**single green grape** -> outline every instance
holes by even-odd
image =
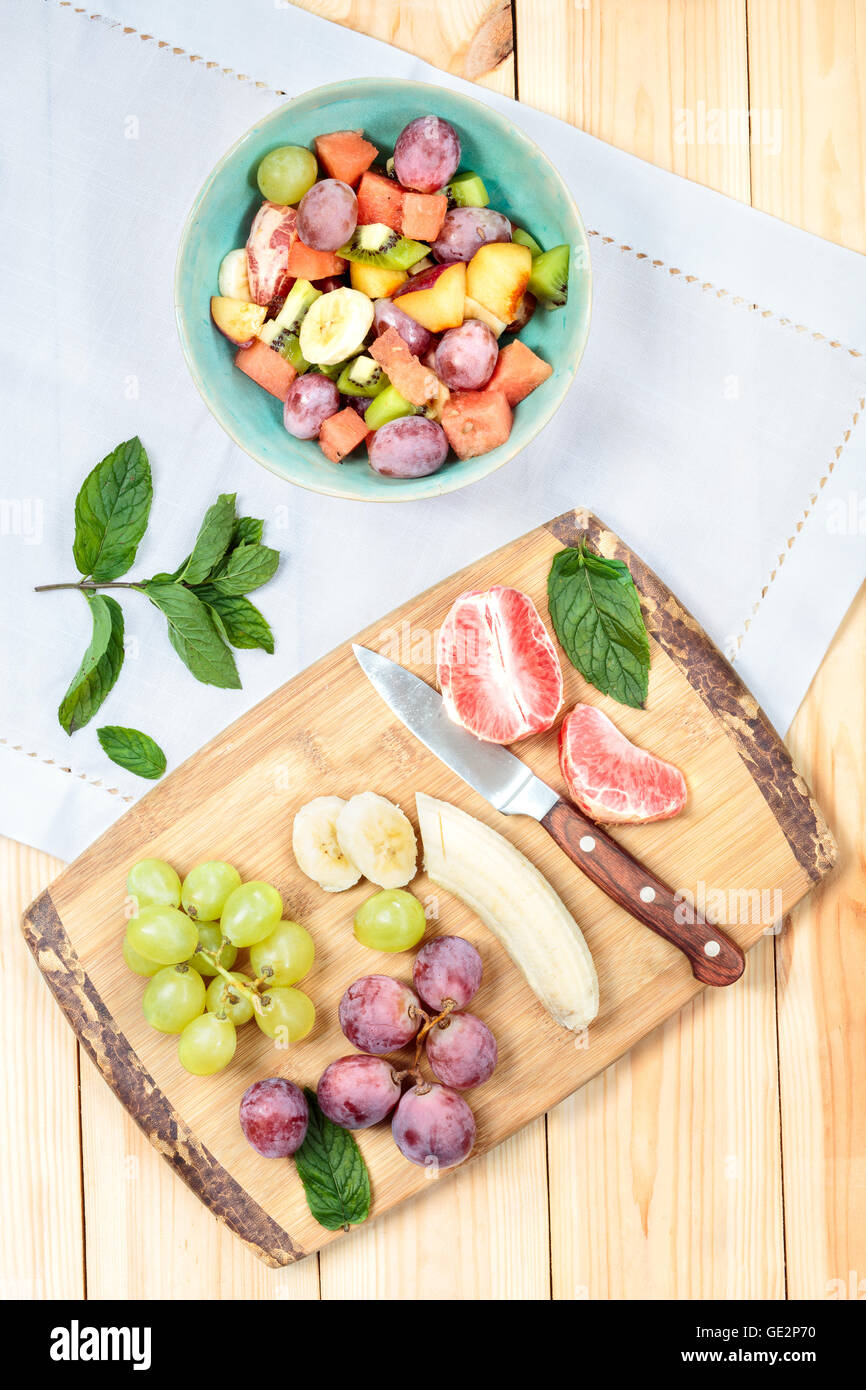
[[[426,920],[423,906],[413,894],[401,889],[392,889],[378,892],[365,901],[354,915],[354,935],[362,945],[375,950],[392,953],[407,951],[415,946],[424,936]]]
[[[221,916],[222,933],[237,947],[251,946],[267,937],[280,921],[283,906],[282,899],[276,888],[264,882],[253,881],[236,888],[228,897]]]
[[[127,931],[130,946],[140,955],[164,965],[172,965],[187,961],[194,951],[198,938],[197,925],[175,907],[164,905],[151,905],[140,909],[139,913],[128,922]]]
[[[145,1019],[151,1027],[163,1033],[178,1034],[195,1018],[202,1014],[205,1008],[206,990],[201,976],[184,963],[162,968],[153,976],[144,993],[142,1004]]]
[[[160,963],[149,959],[139,954],[131,945],[127,935],[124,935],[122,946],[122,955],[129,969],[138,975],[150,978],[163,968]]]
[[[234,964],[238,953],[237,948],[230,943],[225,943],[220,950],[220,944],[223,939],[220,923],[202,922],[198,926],[198,943],[206,950],[214,954],[219,953],[218,958],[224,969],[230,970]],[[198,950],[194,952],[187,963],[201,975],[207,978],[217,975],[215,967]]]
[[[254,1013],[256,1023],[265,1034],[279,1043],[299,1041],[310,1032],[315,1021],[315,1008],[308,996],[296,988],[275,987],[262,996],[262,1010]]]
[[[167,862],[154,858],[141,860],[132,866],[127,876],[127,890],[130,896],[136,899],[138,908],[154,905],[165,905],[177,908],[181,900],[181,885],[179,876]]]
[[[230,1063],[236,1050],[237,1036],[234,1024],[228,1019],[220,1019],[213,1013],[205,1012],[188,1023],[181,1033],[178,1046],[178,1057],[181,1064],[189,1073],[201,1076],[211,1075],[220,1071]]]
[[[241,876],[233,866],[224,861],[208,861],[194,867],[185,878],[182,885],[181,904],[188,915],[198,922],[213,922],[219,920],[229,894],[242,883]]]
[[[209,1012],[216,1014],[224,1014],[237,1028],[248,1022],[253,1017],[254,1007],[248,996],[239,991],[233,991],[224,977],[217,975],[211,982],[206,991],[206,1006]],[[234,979],[248,986],[252,983],[249,976],[241,972],[231,972]]]
[[[295,921],[280,921],[267,938],[250,947],[250,964],[255,977],[266,979],[268,986],[284,986],[293,985],[307,974],[312,966],[315,954],[314,942],[308,931]]]
[[[271,151],[260,162],[257,172],[257,182],[263,197],[274,203],[282,205],[297,204],[316,180],[318,172],[317,159],[308,148],[288,145]]]

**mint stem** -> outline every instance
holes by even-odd
[[[141,585],[137,583],[117,581],[113,582],[98,583],[83,580],[77,583],[59,583],[43,585],[34,587],[34,592],[42,592],[60,590],[76,590],[93,592],[104,589],[140,589]]]

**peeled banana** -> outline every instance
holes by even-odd
[[[547,880],[510,841],[486,825],[447,802],[417,792],[416,801],[427,873],[434,882],[464,901],[499,940],[546,1009],[559,1024],[576,1032],[585,1028],[598,1013],[598,980],[592,957],[578,925]]]
[[[324,796],[315,799],[303,806],[294,817],[292,836],[293,851],[299,868],[326,892],[342,891],[353,886],[361,878],[361,871],[340,846],[337,836],[336,827],[338,816],[347,804],[340,796]]]

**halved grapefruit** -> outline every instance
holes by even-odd
[[[483,741],[506,744],[551,728],[561,705],[563,693],[562,675],[557,654],[539,613],[528,596],[515,588],[492,586],[489,590],[464,592],[453,604],[440,631],[437,658],[437,676],[448,716]]]
[[[686,783],[679,769],[631,743],[599,708],[579,703],[564,719],[560,732],[560,767],[572,798],[579,808],[601,823],[644,823],[672,817],[682,809],[687,797]]]

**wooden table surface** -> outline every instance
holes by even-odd
[[[4,1123],[0,1129],[0,1297],[361,1299],[810,1298],[866,1297],[866,780],[866,588],[848,614],[788,734],[789,744],[839,839],[842,864],[824,886],[752,952],[743,985],[702,997],[583,1090],[474,1166],[365,1230],[292,1268],[269,1271],[216,1223],[138,1132],[79,1047],[46,989],[18,932],[19,912],[61,868],[58,861],[10,842],[0,843],[0,906],[2,910]],[[605,140],[860,252],[866,246],[866,0],[449,0],[301,0],[304,6],[567,119]],[[680,111],[768,111],[781,129],[780,143],[680,143]]]

